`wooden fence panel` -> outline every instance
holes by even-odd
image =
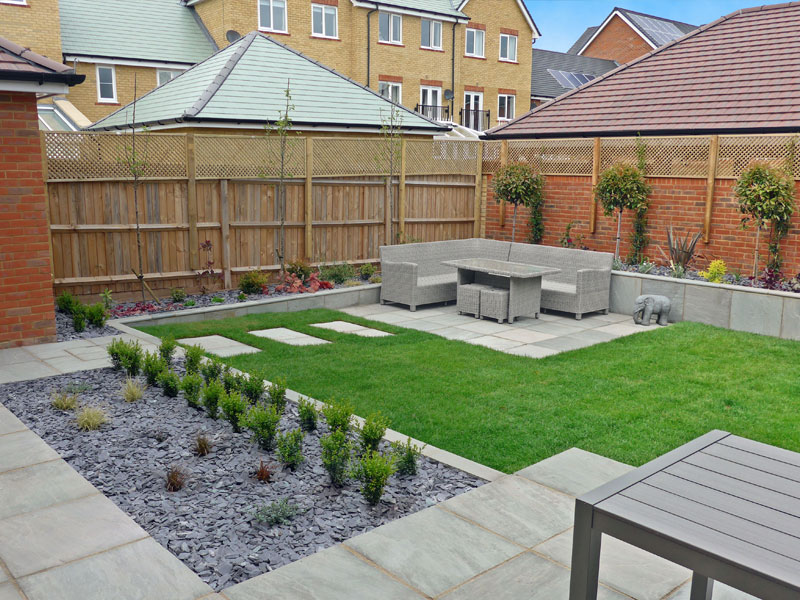
[[[474,235],[474,209],[475,197],[474,184],[475,180],[474,176],[417,176],[407,181],[406,232],[407,239],[427,241],[470,238]]]

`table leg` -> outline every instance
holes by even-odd
[[[513,319],[520,316],[524,316],[538,318],[538,314],[540,310],[541,296],[541,278],[517,278],[511,277],[509,287],[509,318]]]
[[[691,587],[690,600],[712,600],[714,580],[695,572],[693,574]]]
[[[575,524],[573,534],[573,541],[569,600],[596,600],[597,596],[602,533],[592,527],[592,506],[576,501],[575,510]]]

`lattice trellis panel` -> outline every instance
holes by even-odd
[[[776,167],[786,167],[792,150],[792,143],[800,144],[800,136],[792,135],[764,135],[762,136],[720,136],[717,170],[717,178],[738,178],[747,167],[756,162],[768,163]],[[792,167],[793,177],[800,180],[800,159],[795,156]]]
[[[593,139],[557,139],[555,140],[511,140],[508,144],[508,164],[519,163],[528,164],[537,172],[547,175],[591,175],[593,162]]]
[[[483,173],[486,174],[495,173],[501,168],[501,150],[502,142],[498,141],[485,141],[483,144]]]
[[[408,140],[406,144],[406,175],[438,175],[455,174],[474,175],[477,169],[477,154],[481,143],[473,141]]]
[[[394,172],[399,174],[400,166],[400,144],[399,140],[390,148],[386,141],[378,139],[334,138],[320,138],[313,141],[313,176],[351,176],[384,175],[389,173],[390,159],[394,153]]]
[[[129,133],[119,133],[46,132],[45,137],[49,181],[80,180],[102,180],[106,179],[123,180],[132,178],[129,162],[132,155],[133,139]],[[136,155],[144,165],[142,178],[187,178],[185,136],[178,134],[145,133],[136,135]]]
[[[636,146],[636,138],[603,138],[601,142],[600,163],[599,167],[601,173],[615,164],[620,163],[635,165],[637,164]]]
[[[276,136],[235,136],[197,135],[195,138],[196,174],[197,179],[226,179],[275,178],[280,176],[282,152],[280,138]],[[292,135],[287,138],[284,169],[285,177],[305,177],[305,138]]]
[[[707,136],[688,136],[684,137],[669,137],[641,138],[644,144],[647,176],[658,177],[706,178],[708,175],[711,138]],[[603,140],[603,145],[608,140]]]

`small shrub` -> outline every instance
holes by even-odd
[[[380,442],[386,430],[390,423],[388,419],[379,413],[375,413],[367,417],[362,427],[360,428],[359,433],[361,447],[364,452],[377,451]]]
[[[267,505],[262,505],[253,512],[253,517],[260,523],[265,523],[271,526],[279,525],[289,523],[295,516],[301,512],[300,508],[295,505],[289,503],[287,499],[281,499],[280,501],[274,502]]]
[[[91,385],[85,382],[71,382],[66,385],[64,389],[68,392],[74,394],[80,394],[90,390],[92,387]]]
[[[319,279],[325,281],[330,281],[336,284],[342,284],[347,280],[353,278],[355,275],[355,270],[353,266],[348,263],[338,263],[340,264],[324,265],[319,268]]]
[[[722,260],[714,260],[710,263],[707,271],[700,271],[699,274],[709,282],[714,283],[722,283],[723,279],[727,272],[726,263]]]
[[[264,387],[265,389],[264,381],[261,375],[257,373],[251,373],[248,378],[243,378],[242,385],[242,393],[250,402],[254,404],[260,400],[264,393]]]
[[[167,397],[173,398],[177,397],[181,386],[181,381],[178,375],[174,372],[168,369],[166,369],[159,374],[157,381],[158,383]]]
[[[301,428],[305,431],[312,431],[317,428],[318,414],[315,404],[313,401],[307,398],[301,398],[298,405],[299,417]]]
[[[116,337],[107,347],[107,351],[112,362],[112,367],[117,370],[122,370],[132,377],[138,375],[141,369],[143,360],[143,351],[138,341],[128,342]]]
[[[180,466],[172,466],[168,471],[166,477],[166,488],[168,492],[177,492],[183,488],[188,478],[187,474]]]
[[[188,404],[188,405],[194,408],[200,408],[199,400],[203,385],[203,381],[200,375],[196,373],[190,373],[185,375],[181,381],[181,389]]]
[[[652,190],[646,182],[643,172],[636,166],[625,163],[616,163],[601,173],[594,189],[595,199],[600,202],[607,217],[617,212],[617,231],[615,257],[619,258],[620,233],[622,214],[625,209],[638,213],[647,209],[648,205],[648,197]]]
[[[277,413],[281,415],[284,413],[286,405],[286,392],[287,388],[285,379],[280,378],[273,381],[267,390],[267,394],[271,405],[275,407]]]
[[[514,206],[512,221],[512,242],[515,238],[517,210],[519,206],[528,207],[530,215],[529,222],[530,230],[529,239],[532,244],[540,243],[544,233],[544,228],[542,216],[542,207],[544,203],[544,192],[545,178],[535,172],[532,166],[522,163],[507,165],[496,172],[493,181],[495,196],[498,202],[506,202]]]
[[[219,401],[219,406],[225,419],[231,423],[235,432],[241,432],[240,421],[241,417],[246,411],[248,407],[247,401],[243,399],[240,393],[236,391],[232,391],[229,393],[223,393]]]
[[[246,384],[246,378],[243,374],[234,372],[230,370],[226,370],[222,375],[221,380],[225,389],[226,393],[237,392],[242,392],[244,387]]]
[[[359,270],[360,275],[363,280],[368,280],[374,275],[376,271],[376,267],[370,263],[366,263],[361,266]]]
[[[269,482],[272,474],[272,471],[268,465],[267,465],[261,460],[258,468],[256,471],[255,476],[258,481],[265,483]]]
[[[213,444],[207,436],[200,433],[195,439],[194,452],[199,456],[204,456],[208,455],[213,447]]]
[[[396,457],[392,455],[382,455],[376,452],[370,452],[362,457],[352,470],[351,476],[361,482],[361,494],[370,505],[377,505],[382,495],[389,477],[396,472]]]
[[[182,288],[173,288],[170,292],[170,297],[174,303],[181,303],[186,299],[187,295],[186,291]]]
[[[424,447],[421,448],[412,444],[410,436],[405,443],[399,442],[394,442],[391,444],[392,450],[396,457],[397,463],[397,470],[400,475],[415,475],[418,471],[418,459]]]
[[[108,314],[106,306],[101,302],[84,307],[84,314],[87,322],[90,325],[97,328],[102,328],[106,325]]]
[[[196,301],[192,299],[188,299],[190,300],[187,300],[183,303],[184,307],[192,307],[196,305]]]
[[[300,428],[286,433],[277,435],[277,450],[280,461],[289,468],[293,470],[305,460],[302,451],[302,445],[304,434]]]
[[[156,385],[160,374],[167,369],[167,363],[158,354],[147,351],[144,356],[142,369],[145,376],[146,380],[149,385]]]
[[[144,392],[143,386],[133,378],[128,377],[122,387],[121,391],[124,401],[128,403],[132,403],[142,399]]]
[[[252,270],[241,276],[239,283],[239,289],[246,294],[256,294],[261,293],[262,287],[266,286],[268,282],[268,277],[263,272],[256,270]]]
[[[200,372],[207,383],[214,380],[221,379],[223,372],[227,370],[227,368],[218,358],[214,357],[200,365]]]
[[[268,450],[272,448],[277,430],[277,427],[281,417],[272,406],[257,405],[252,407],[241,417],[240,422],[241,426],[248,429],[252,432],[254,440],[258,443],[261,448]]]
[[[86,310],[83,306],[79,306],[74,308],[72,313],[73,325],[75,332],[80,333],[84,331],[86,327]]]
[[[225,302],[225,298],[217,296],[213,297],[212,296],[211,302],[216,304],[220,304]]]
[[[216,379],[207,382],[202,391],[202,402],[209,417],[216,420],[218,418],[219,404],[222,398],[225,394],[224,387],[220,381]]]
[[[113,302],[112,291],[107,288],[99,294],[102,304],[107,311],[111,309]]]
[[[77,407],[78,399],[78,395],[75,393],[71,393],[66,390],[61,390],[54,393],[51,400],[51,406],[57,410],[64,411],[69,411],[73,410]]]
[[[189,345],[185,351],[185,368],[188,373],[198,373],[204,355],[204,351],[202,347],[195,345]]]
[[[90,406],[84,406],[76,413],[76,421],[79,428],[84,431],[90,431],[99,429],[104,424],[108,421],[108,415],[102,408]]]
[[[67,292],[63,292],[63,293],[59,295],[56,301],[57,306],[60,311],[67,314],[71,315],[75,306],[81,305],[80,301],[76,297],[71,294]]]
[[[349,431],[351,424],[351,420],[354,409],[353,405],[349,401],[341,400],[333,400],[326,404],[322,410],[327,422],[328,426],[331,431],[341,431],[345,433]]]
[[[166,363],[169,366],[171,366],[174,354],[177,347],[177,343],[173,336],[168,336],[161,340],[158,352],[161,357]]]
[[[369,283],[374,284],[382,283],[382,277],[379,275],[374,275],[369,279]]]
[[[702,236],[702,232],[699,232],[693,236],[687,232],[683,238],[675,237],[671,224],[667,232],[667,242],[669,253],[669,257],[670,267],[673,272],[681,274],[676,276],[683,277],[689,267],[695,256],[696,246]]]
[[[287,273],[296,277],[302,282],[304,282],[311,276],[313,269],[311,265],[307,261],[300,259],[288,263],[286,270]]]
[[[363,281],[359,280],[347,280],[343,285],[348,288],[361,286],[363,285]]]
[[[651,262],[646,258],[638,265],[638,272],[643,274],[647,274],[651,272],[654,268],[655,264]]]
[[[237,297],[237,299],[241,302],[246,301],[248,297],[244,292],[240,292]]]
[[[321,438],[320,442],[322,450],[321,456],[324,467],[328,473],[332,483],[336,486],[342,486],[345,482],[347,474],[347,468],[350,458],[352,450],[352,443],[349,441],[345,432],[339,430]]]

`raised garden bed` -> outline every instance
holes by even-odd
[[[65,460],[217,591],[271,570],[400,517],[404,516],[483,484],[480,479],[420,456],[420,472],[414,476],[393,475],[378,506],[370,507],[358,491],[358,484],[350,481],[342,488],[333,487],[321,462],[320,437],[328,432],[323,418],[317,431],[306,434],[303,444],[304,461],[294,472],[280,467],[274,451],[263,451],[251,442],[249,433],[236,433],[226,421],[209,419],[204,413],[189,407],[183,398],[167,398],[157,386],[147,388],[142,399],[129,404],[119,394],[126,376],[110,369],[104,369],[0,386],[3,404],[63,456]],[[75,412],[55,410],[51,405],[53,393],[78,385],[81,403],[105,408],[111,420],[97,431],[82,432],[76,427]],[[288,524],[272,526],[258,523],[252,513],[257,507],[285,499],[302,509]],[[166,490],[166,472],[177,464],[190,475],[184,488],[174,493]],[[288,430],[298,428],[297,406],[289,401],[279,429]],[[205,434],[213,443],[212,453],[200,458],[193,450],[197,434]],[[262,461],[274,468],[270,483],[262,483],[253,476]]]

